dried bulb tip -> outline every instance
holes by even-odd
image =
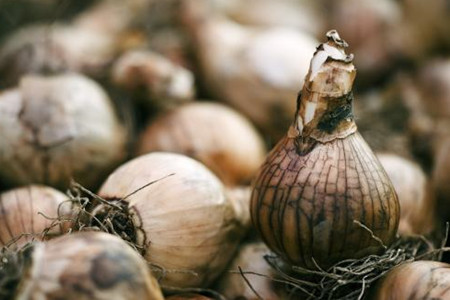
[[[345,40],[341,39],[337,31],[333,29],[326,33],[327,41],[326,43],[322,43],[318,48],[314,56],[317,56],[317,54],[322,57],[318,60],[325,60],[321,63],[323,63],[329,58],[335,61],[340,61],[346,63],[351,63],[354,57],[353,54],[346,54],[345,50],[348,46],[348,44]]]
[[[349,46],[345,41],[341,39],[337,31],[335,30],[331,30],[326,33],[327,38],[328,38],[327,42],[320,44],[317,48],[311,61],[310,67],[310,71],[305,80],[305,82],[311,82],[315,79],[316,75],[320,72],[322,68],[327,62],[334,61],[342,62],[346,64],[350,64],[353,60],[353,54],[347,54],[344,49]]]
[[[348,47],[348,43],[344,40],[341,39],[337,30],[333,29],[334,30],[329,30],[326,34],[327,39],[328,37],[328,41],[330,41],[341,47],[346,48]]]

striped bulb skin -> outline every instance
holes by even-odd
[[[293,264],[313,269],[318,267],[327,268],[344,259],[359,258],[367,255],[379,253],[395,239],[399,221],[400,211],[397,195],[389,178],[372,151],[358,132],[354,119],[352,107],[353,97],[352,88],[357,69],[352,65],[353,55],[344,53],[348,45],[334,29],[327,33],[328,41],[318,46],[311,61],[310,67],[302,90],[298,97],[296,117],[287,134],[270,153],[254,181],[250,207],[252,222],[268,246],[281,257]]]
[[[369,230],[387,246],[394,240],[399,222],[399,206],[396,194],[390,181],[374,154],[357,131],[344,138],[338,138],[326,143],[317,142],[311,151],[305,154],[299,153],[296,139],[287,136],[272,150],[259,172],[253,184],[253,191],[251,199],[251,212],[252,222],[268,246],[276,253],[286,260],[296,265],[312,268],[316,267],[315,261],[321,268],[327,268],[343,259],[356,258],[380,252],[383,248],[380,242],[373,238]]]

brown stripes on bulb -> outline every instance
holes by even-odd
[[[284,138],[269,155],[255,182],[251,203],[251,214],[254,225],[261,234],[263,239],[276,253],[294,263],[313,268],[312,256],[323,267],[327,267],[341,259],[358,257],[376,252],[381,249],[381,245],[371,237],[370,232],[354,223],[354,219],[366,226],[387,245],[394,240],[399,218],[399,207],[395,193],[387,176],[372,152],[364,142],[358,132],[343,139],[337,139],[325,144],[319,143],[307,155],[298,155],[294,139]]]

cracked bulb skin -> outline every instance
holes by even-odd
[[[352,63],[353,56],[345,54],[346,42],[341,40],[337,32],[333,30],[327,33],[328,41],[320,45],[313,56],[304,86],[298,98],[296,117],[287,134],[270,153],[254,180],[250,210],[253,224],[268,246],[282,258],[292,264],[312,269],[327,268],[344,259],[359,258],[367,255],[380,253],[394,241],[398,227],[400,210],[397,196],[388,177],[372,151],[358,132],[352,113],[352,86],[357,71]]]

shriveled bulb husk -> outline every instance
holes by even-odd
[[[327,33],[328,41],[319,46],[311,61],[311,65],[298,101],[298,108],[295,119],[287,134],[270,153],[254,181],[251,203],[251,216],[254,225],[268,246],[278,255],[293,264],[313,269],[319,266],[325,269],[342,260],[350,258],[358,258],[368,255],[378,253],[393,242],[397,231],[399,219],[399,203],[391,182],[375,156],[357,130],[352,112],[352,86],[356,71],[352,63],[352,55],[345,54],[346,41],[341,40],[337,32],[333,30]]]
[[[30,185],[24,187],[13,189],[0,194],[0,247],[7,247],[12,249],[21,247],[31,240],[38,240],[45,239],[63,234],[70,228],[73,215],[72,205],[66,195],[59,191],[49,187],[37,185]]]
[[[227,102],[249,118],[253,122],[277,141],[289,125],[292,113],[295,109],[295,105],[292,101],[302,83],[302,79],[307,73],[309,58],[313,53],[317,44],[316,40],[309,35],[288,27],[257,28],[248,26],[244,26],[221,17],[206,9],[202,12],[201,1],[183,1],[182,14],[189,36],[193,39],[194,53],[198,60],[201,75],[200,79],[213,97]]]
[[[418,164],[394,154],[381,153],[377,155],[380,162],[390,179],[396,191],[400,205],[400,218],[398,232],[402,236],[415,235],[423,235],[431,233],[435,227],[435,217],[434,213],[435,207],[435,200],[433,191],[430,183],[427,177]]]
[[[113,81],[117,86],[124,88],[130,91],[145,90],[146,97],[146,101],[152,102],[155,106],[162,107],[168,107],[192,100],[195,94],[194,77],[190,71],[173,63],[163,56],[151,51],[141,50],[132,50],[125,53],[118,59],[114,65],[112,73]]]
[[[24,299],[37,300],[53,299],[82,300],[105,300],[115,299],[119,300],[132,299],[160,300],[164,299],[157,281],[152,275],[145,261],[132,248],[119,238],[105,233],[95,232],[84,232],[64,236],[45,243],[38,243],[34,245],[31,253],[29,265],[25,266],[25,271],[14,298],[20,300]]]
[[[16,88],[4,91],[0,96],[0,178],[11,184],[42,183],[59,187],[67,187],[71,178],[87,186],[94,186],[103,180],[102,176],[118,163],[125,154],[125,131],[115,114],[111,101],[101,87],[93,81],[76,73],[56,76],[27,76],[21,79],[20,85]]]
[[[246,233],[245,225],[238,219],[234,204],[225,197],[224,187],[217,177],[199,162],[185,156],[177,154],[156,152],[133,159],[120,167],[110,175],[99,191],[100,196],[123,208],[109,215],[104,204],[93,210],[99,220],[110,220],[116,233],[127,237],[141,249],[147,261],[166,271],[161,284],[170,287],[206,287],[221,273],[231,258],[241,238]]]
[[[225,183],[231,185],[249,183],[263,161],[266,153],[264,142],[262,138],[251,123],[243,116],[232,109],[221,104],[204,102],[197,102],[184,105],[162,115],[148,126],[139,139],[137,152],[141,154],[153,151],[166,151],[184,154],[202,162],[211,170]]]
[[[3,80],[2,84],[12,85],[16,85],[22,76],[29,73],[54,73],[65,71],[81,72],[93,76],[100,76],[111,61],[115,54],[115,42],[113,38],[96,31],[78,27],[57,23],[50,26],[47,24],[35,24],[24,27],[13,33],[5,40],[0,50],[0,73]]]
[[[367,299],[374,300],[413,300],[424,299],[428,300],[437,299],[449,299],[450,295],[450,265],[445,263],[433,261],[415,261],[400,265],[392,270],[379,280],[381,281],[372,288],[371,296]]]
[[[273,300],[282,299],[276,291],[275,282],[270,278],[275,278],[274,271],[264,258],[264,255],[270,254],[270,251],[264,243],[260,242],[252,242],[241,245],[236,256],[227,268],[228,271],[223,274],[218,281],[216,289],[228,299],[245,299],[250,300],[265,299],[269,299]],[[254,291],[258,292],[256,295]]]

